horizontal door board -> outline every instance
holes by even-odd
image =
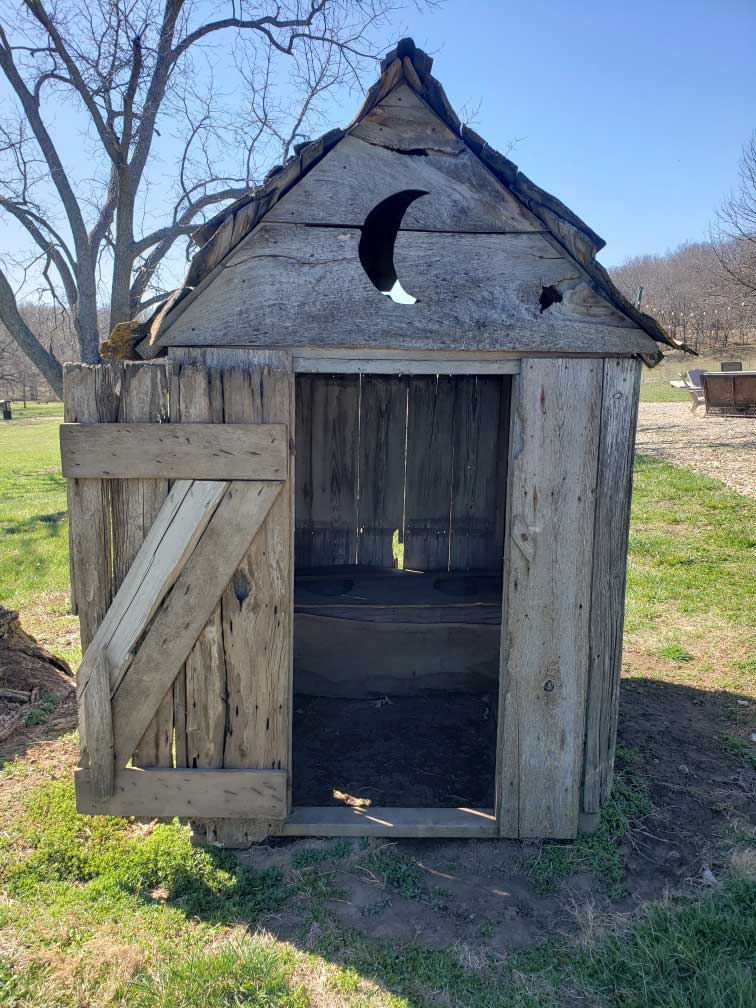
[[[393,359],[352,356],[345,353],[343,357],[319,357],[293,356],[293,369],[299,373],[353,373],[387,375],[416,375],[489,374],[518,374],[520,369],[519,361],[513,360],[488,361],[484,360],[464,360],[444,358],[403,358]]]
[[[235,482],[231,483],[199,542],[164,602],[158,610],[133,659],[126,669],[112,699],[114,747],[116,767],[125,765],[218,603],[224,588],[229,582],[281,490],[280,482]]]
[[[498,835],[496,819],[491,810],[459,808],[402,808],[386,807],[366,808],[344,807],[295,807],[281,829],[279,834],[287,836],[356,836],[431,837],[492,837]]]
[[[80,698],[84,695],[89,680],[101,657],[105,657],[107,668],[103,671],[110,676],[109,692],[116,688],[124,664],[162,601],[183,569],[228,487],[228,482],[204,481],[180,481],[175,484],[151,528],[85,655],[77,676],[77,685]]]
[[[282,819],[286,814],[287,774],[285,770],[140,769],[128,768],[116,772],[112,796],[101,797],[95,792],[91,770],[79,768],[75,773],[76,805],[79,813],[153,817],[246,817]]]
[[[565,259],[540,233],[463,235],[459,234],[399,232],[394,251],[396,273],[406,291],[419,300],[414,304],[398,304],[375,288],[363,269],[358,252],[361,230],[264,223],[233,251],[200,296],[186,299],[186,306],[159,338],[160,346],[269,345],[272,331],[279,346],[370,347],[372,340],[385,349],[422,350],[553,352],[657,353],[655,342],[599,295],[577,265]],[[546,286],[556,286],[562,299],[541,310],[541,294]],[[255,312],[249,310],[250,291],[254,291]]]
[[[285,424],[186,424],[152,423],[64,424],[59,427],[63,476],[68,477],[191,479],[205,480],[285,480],[288,473],[287,429]]]

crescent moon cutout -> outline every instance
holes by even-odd
[[[394,250],[396,238],[406,211],[413,201],[429,193],[422,190],[405,190],[394,194],[378,203],[367,216],[364,223],[358,249],[361,263],[368,277],[377,289],[397,303],[406,304],[415,304],[419,300],[404,290],[398,278],[394,263]]]

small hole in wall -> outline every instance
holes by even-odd
[[[548,286],[543,286],[539,299],[540,311],[542,313],[552,305],[563,301],[563,296],[556,286],[550,285]]]
[[[417,303],[418,299],[404,289],[397,275],[394,260],[394,249],[397,235],[406,211],[415,200],[429,193],[421,190],[402,190],[383,200],[372,209],[365,219],[359,244],[359,253],[360,261],[371,283],[382,293],[396,303],[409,305]]]

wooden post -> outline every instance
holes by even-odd
[[[621,675],[627,549],[629,529],[633,463],[641,364],[639,360],[623,358],[605,360],[601,411],[592,575],[589,670],[580,830],[589,831],[596,828],[601,805],[611,794]]]
[[[504,836],[571,838],[577,834],[583,757],[595,492],[603,361],[586,359],[560,360],[525,360],[514,392],[509,533],[506,545],[505,574],[505,606],[502,625],[500,719],[502,746],[500,785],[500,831]]]

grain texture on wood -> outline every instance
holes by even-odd
[[[101,798],[95,792],[90,770],[80,769],[75,772],[77,810],[82,813],[168,818],[200,816],[252,816],[282,818],[286,813],[286,775],[283,771],[265,770],[217,770],[143,769],[129,768],[121,770],[115,775],[114,789],[111,797]]]
[[[453,421],[454,381],[446,376],[413,379],[409,384],[406,469],[404,567],[413,570],[447,570],[449,561],[449,542],[453,449]]]
[[[405,451],[408,384],[400,377],[366,377],[361,381],[359,472],[359,527],[358,563],[362,565],[385,567],[395,566],[393,539],[396,532],[400,543],[403,539],[403,525],[405,470]]]
[[[589,361],[527,361],[520,376],[521,387],[513,414],[511,507],[512,517],[505,570],[508,581],[502,631],[503,680],[505,684],[503,736],[506,752],[503,762],[501,824],[507,836],[568,838],[576,836],[579,816],[589,652],[590,595],[603,362]]]
[[[641,362],[618,360],[604,363],[594,535],[590,628],[590,655],[586,720],[582,811],[589,814],[598,812],[611,793],[618,712],[621,669],[625,587],[634,450]]]
[[[226,714],[225,695],[225,665],[223,653],[220,596],[223,588],[233,573],[227,570],[225,580],[216,594],[204,628],[187,656],[187,666],[177,673],[179,700],[184,701],[183,738],[177,742],[177,751],[186,751],[186,765],[190,767],[221,767],[223,758],[223,728]],[[223,423],[223,410],[221,376],[218,370],[199,364],[174,366],[171,388],[171,423]]]
[[[225,683],[225,671],[207,662],[214,654],[213,643],[222,639],[222,631],[204,641],[197,641],[212,614],[219,609],[218,600],[280,491],[280,483],[233,482],[229,487],[192,555],[177,579],[172,590],[159,609],[115,693],[112,702],[116,762],[123,767],[175,678],[178,670],[195,646],[207,650],[199,652],[197,660],[205,659],[202,694],[197,698],[196,714],[207,722],[213,694],[209,692],[212,682]],[[192,703],[187,676],[187,737]],[[211,745],[203,735],[203,747]],[[222,751],[217,759],[222,763]],[[191,749],[188,758],[193,762]]]
[[[424,191],[429,194],[416,200],[405,213],[401,227],[406,230],[453,232],[540,232],[545,228],[524,206],[510,194],[464,144],[460,143],[455,153],[439,152],[430,149],[423,156],[412,156],[359,139],[355,135],[344,137],[266,216],[266,222],[362,227],[369,213],[382,201],[402,190]],[[409,140],[408,149],[421,147]],[[403,143],[402,137],[395,136],[397,143]]]
[[[503,389],[502,380],[496,377],[457,377],[454,383],[453,473],[451,503],[450,538],[450,568],[459,570],[482,569],[501,569],[503,542],[498,514],[505,504],[500,495],[500,458],[507,453],[506,429],[501,420]]]
[[[519,362],[511,360],[493,361],[475,359],[461,360],[435,355],[431,357],[406,356],[393,359],[372,357],[369,353],[345,350],[340,352],[341,356],[310,356],[298,355],[293,357],[293,369],[298,373],[346,373],[383,375],[492,374],[514,374],[519,372]]]
[[[295,567],[312,567],[312,543],[313,539],[312,516],[312,499],[313,495],[312,474],[312,397],[313,381],[308,375],[301,375],[296,378],[295,403],[295,460],[296,464],[295,493]]]
[[[311,439],[310,443],[312,492],[310,562],[317,566],[355,563],[357,552],[357,496],[359,409],[359,377],[355,375],[312,378]]]
[[[375,288],[361,266],[358,251],[360,229],[263,223],[233,251],[200,296],[186,299],[186,308],[160,336],[159,345],[269,346],[273,332],[278,346],[376,346],[401,349],[551,351],[657,354],[656,343],[596,292],[580,266],[559,254],[542,234],[535,233],[474,235],[400,231],[393,254],[397,274],[405,289],[420,301],[413,305],[395,303]],[[563,298],[541,312],[540,297],[544,286],[557,286]],[[250,291],[254,291],[255,312],[249,310]]]
[[[111,673],[111,691],[115,690],[132,651],[148,626],[159,606],[172,587],[194,549],[227,489],[228,483],[182,481],[175,484],[150,528],[90,646],[85,655],[77,676],[79,697],[83,695],[100,654],[104,654]]]
[[[63,423],[60,431],[63,476],[109,478],[163,481],[162,491],[167,494],[167,479],[229,480],[234,479],[283,480],[287,477],[288,453],[288,438],[286,426],[281,424],[198,424],[126,423],[92,425]],[[152,497],[160,497],[157,489]]]
[[[290,481],[283,486],[223,595],[222,609],[227,678],[228,713],[223,763],[227,767],[290,769],[291,633],[293,542],[293,488]],[[225,416],[236,423],[259,416],[262,421],[292,424],[294,381],[291,371],[265,367],[250,371],[226,370],[223,375]]]
[[[73,595],[79,616],[82,651],[86,651],[109,607],[113,592],[110,517],[110,489],[107,481],[98,479],[71,479],[67,483],[72,586]],[[64,367],[64,418],[67,422],[95,424],[114,421],[117,416],[117,397],[112,385],[112,369],[100,366],[69,364]]]
[[[169,484],[167,478],[118,480],[111,483],[114,592],[118,592],[167,496]],[[117,419],[119,423],[143,422],[146,427],[157,428],[168,418],[168,397],[170,366],[163,361],[152,364],[125,362],[119,365],[109,365],[118,376],[119,399]],[[172,698],[165,698],[134,754],[134,766],[171,766],[173,750],[173,721]],[[99,443],[103,431],[112,429],[110,424],[102,424],[88,431],[86,426],[70,427],[64,424],[60,431],[75,430],[82,432],[79,436],[84,443]],[[66,466],[65,435],[61,432],[61,453],[64,475],[68,475]]]
[[[86,726],[86,755],[91,777],[92,792],[98,800],[106,799],[114,792],[114,756],[112,718],[110,699],[110,682],[108,665],[103,653],[99,653],[90,677],[89,688],[80,700],[82,717]]]
[[[349,130],[349,135],[371,144],[402,152],[428,150],[449,155],[459,155],[465,148],[464,142],[404,83],[396,88],[364,118]],[[536,221],[533,229],[539,229]]]

